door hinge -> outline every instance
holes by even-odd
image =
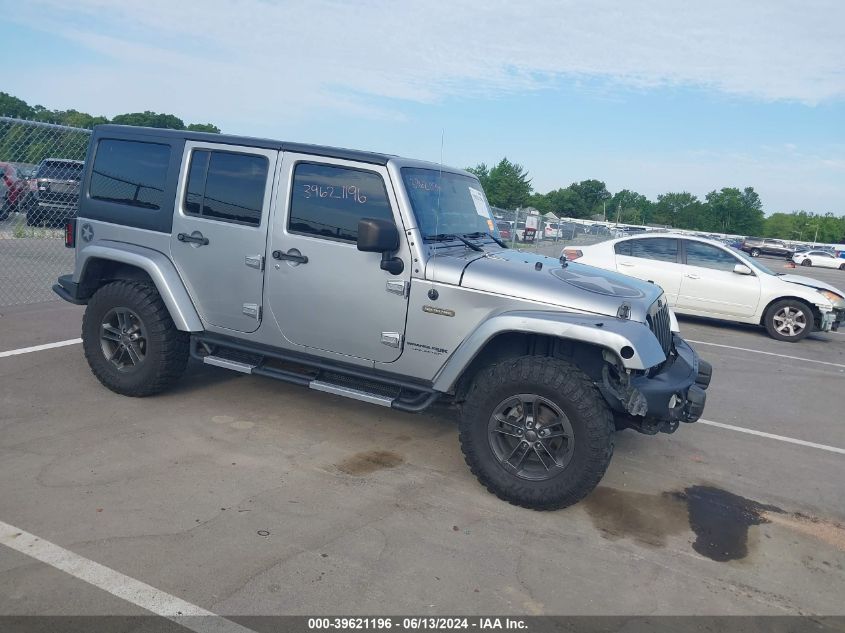
[[[245,255],[245,262],[246,266],[260,270],[264,270],[264,255]]]
[[[261,313],[262,309],[258,304],[250,303],[244,303],[242,309],[243,314],[254,318],[260,321],[261,317]]]
[[[386,291],[392,293],[402,296],[407,298],[409,295],[410,281],[394,280],[388,280],[386,283]]]
[[[381,343],[388,346],[396,348],[400,347],[402,339],[402,335],[397,332],[381,332]]]

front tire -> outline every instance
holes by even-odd
[[[160,392],[168,387],[181,376],[186,367],[189,353],[189,338],[187,333],[177,330],[158,292],[152,284],[138,281],[116,281],[101,287],[89,301],[83,319],[82,336],[85,355],[92,372],[104,386],[117,393],[139,398]]]
[[[776,340],[791,342],[797,342],[806,337],[813,329],[814,318],[811,309],[805,304],[792,298],[774,302],[767,310],[764,317],[764,325],[769,335]]]
[[[750,252],[751,257],[759,257],[761,253],[759,249],[755,248],[753,248]]]
[[[845,271],[845,263],[844,263],[839,266],[839,270],[841,270]]]
[[[551,510],[567,507],[580,501],[598,485],[610,462],[614,444],[614,423],[610,410],[595,386],[581,370],[562,360],[544,357],[526,356],[496,364],[478,373],[463,404],[460,425],[460,443],[467,463],[482,485],[498,497],[515,505],[537,510]]]
[[[806,259],[804,259],[801,263],[802,266],[808,267],[812,266],[812,263],[810,259],[808,258]]]

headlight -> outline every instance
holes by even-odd
[[[828,299],[832,303],[836,303],[842,301],[843,297],[838,294],[828,290],[818,290],[818,292]]]

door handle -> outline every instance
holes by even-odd
[[[685,275],[684,276],[690,279],[700,279],[700,277],[698,274],[692,273],[685,273]]]
[[[190,243],[200,245],[208,245],[209,243],[208,238],[203,237],[201,233],[197,235],[191,235],[184,233],[179,233],[177,236],[178,241],[185,243]]]
[[[273,251],[272,254],[273,259],[280,260],[284,260],[291,261],[302,264],[306,264],[309,260],[307,256],[306,256],[292,252],[296,249],[292,249],[286,253],[278,250]]]
[[[625,267],[632,267],[636,264],[625,262],[619,262],[619,265]]]

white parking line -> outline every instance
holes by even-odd
[[[784,436],[769,433],[746,428],[704,419],[699,419],[696,423],[720,428],[749,434],[789,443],[818,449],[845,455],[845,449]]]
[[[254,633],[250,630],[204,609],[79,555],[0,520],[0,544],[22,553],[148,611],[176,622],[183,627],[202,633]]]
[[[686,339],[688,342],[696,344],[731,349],[748,352],[779,357],[789,359],[841,368],[845,368],[845,364],[822,361],[776,353],[740,347],[695,340],[690,339]]]
[[[81,338],[67,340],[29,347],[0,352],[0,358],[30,353],[40,351],[72,345],[83,343]]]

